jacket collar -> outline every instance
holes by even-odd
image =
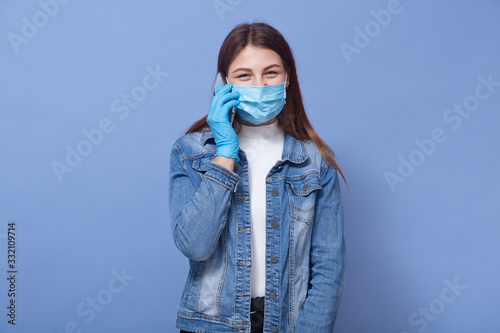
[[[288,160],[293,163],[301,163],[305,161],[308,157],[304,144],[301,140],[298,140],[291,135],[285,128],[284,130],[284,144],[281,162],[284,162]],[[201,142],[202,145],[205,145],[207,140],[211,139],[213,142],[213,132],[209,127],[202,129]]]

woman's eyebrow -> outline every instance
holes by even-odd
[[[264,71],[271,69],[269,68],[277,67],[281,68],[281,66],[277,64],[274,64],[270,65],[264,68]]]
[[[233,73],[235,73],[239,71],[243,71],[252,72],[252,70],[248,68],[238,68],[234,70]]]
[[[238,68],[234,70],[233,73],[235,73],[239,71],[252,72],[252,69],[248,68]],[[262,70],[265,71],[266,71],[274,67],[279,67],[281,70],[281,66],[277,64],[272,64],[268,66],[267,66]]]

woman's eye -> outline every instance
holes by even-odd
[[[274,71],[270,71],[266,73],[266,75],[270,74],[271,75],[275,75],[278,73]]]
[[[238,76],[238,78],[245,78],[250,76],[247,74],[240,74],[242,75]]]

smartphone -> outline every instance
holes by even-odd
[[[227,84],[228,83],[224,77],[223,78],[222,73],[219,72],[217,75],[214,85],[214,95],[216,94],[216,90],[218,86],[223,86]],[[230,120],[230,123],[232,126],[234,118],[236,112],[236,108],[234,106],[232,109]]]

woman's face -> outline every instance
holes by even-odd
[[[229,66],[227,80],[234,85],[257,86],[280,84],[285,81],[285,70],[280,56],[274,51],[270,49],[250,45],[248,45],[237,53]],[[288,76],[286,86],[288,88]]]
[[[234,85],[261,86],[280,84],[285,81],[285,70],[280,56],[274,51],[270,49],[250,45],[248,45],[237,53],[229,66],[227,80]],[[238,122],[248,126],[260,126],[270,124],[278,119],[275,117],[264,123],[256,125],[243,120],[237,116]],[[288,88],[289,80],[287,75],[286,87]]]

